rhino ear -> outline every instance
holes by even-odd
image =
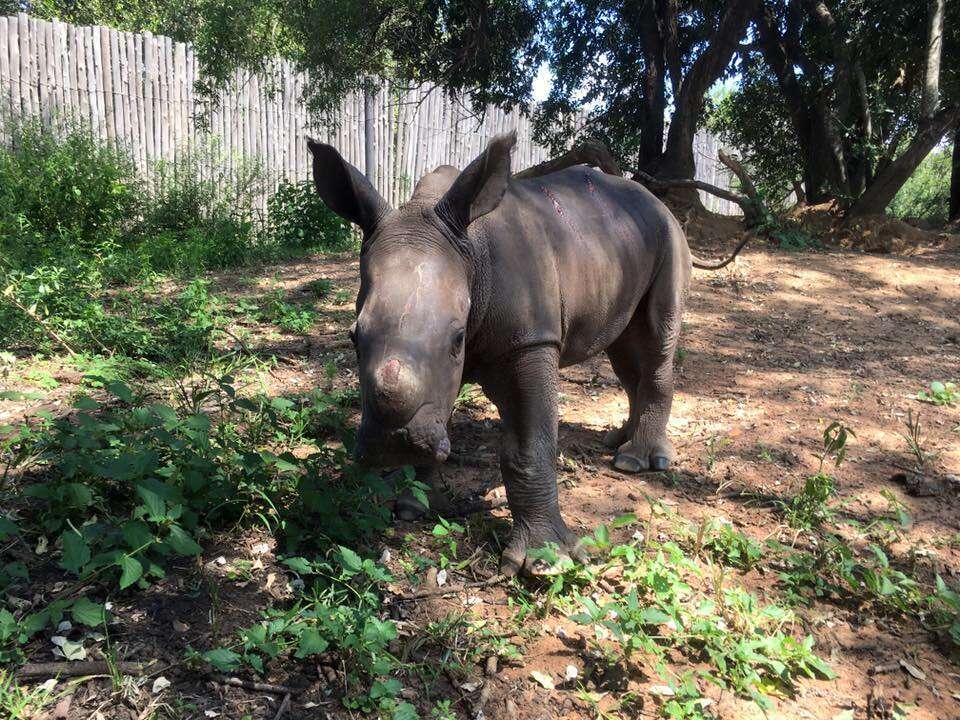
[[[336,149],[329,145],[317,142],[308,137],[308,146],[313,156],[313,176],[317,191],[323,201],[333,212],[357,225],[366,233],[370,233],[379,221],[390,209],[389,205],[361,172],[344,159]]]
[[[485,150],[462,171],[438,203],[436,209],[438,215],[458,228],[465,229],[471,222],[495,209],[500,202],[508,186],[511,173],[511,153],[516,141],[516,131],[498,135],[492,139]]]

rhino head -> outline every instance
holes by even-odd
[[[332,211],[357,225],[363,232],[360,261],[361,282],[350,336],[357,353],[362,409],[355,454],[358,461],[370,467],[440,463],[451,453],[447,427],[462,380],[466,353],[481,318],[479,309],[471,304],[478,270],[476,247],[466,234],[470,223],[496,208],[505,193],[510,175],[510,155],[516,136],[512,133],[495,137],[484,152],[463,171],[444,165],[420,180],[410,201],[394,210],[362,174],[329,145],[308,140],[313,157],[313,175],[318,194]]]

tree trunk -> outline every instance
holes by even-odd
[[[824,160],[825,141],[818,129],[823,123],[816,120],[818,112],[807,100],[798,80],[794,67],[800,65],[809,68],[809,62],[791,56],[786,39],[780,36],[779,22],[772,8],[765,5],[760,9],[755,18],[762,52],[766,62],[777,78],[778,86],[786,102],[795,134],[803,156],[803,184],[806,201],[814,205],[830,198],[826,190],[830,173]],[[802,22],[798,5],[793,4],[788,7],[787,31],[800,31],[793,26]]]
[[[917,133],[905,151],[889,163],[883,170],[878,172],[873,182],[849,210],[848,215],[853,216],[884,212],[896,194],[922,161],[942,138],[947,131],[955,127],[960,120],[960,106],[949,107],[938,112],[939,98],[939,82],[945,0],[932,0],[927,33],[927,44],[925,56],[925,71],[921,96],[921,116]]]
[[[943,29],[945,6],[945,0],[932,0],[928,26],[924,81],[921,99],[921,115],[925,118],[931,118],[938,108],[939,100],[939,87]]]
[[[681,83],[669,129],[666,148],[658,177],[663,178],[693,178],[695,174],[695,162],[693,150],[693,140],[703,108],[705,95],[710,86],[717,80],[728,64],[742,37],[749,21],[756,10],[758,0],[732,0],[727,6],[716,30],[711,36],[708,46],[695,61]],[[694,189],[685,189],[682,199],[691,203],[700,203]]]
[[[960,219],[960,126],[955,130],[954,140],[954,144],[952,156],[952,163],[950,193],[949,220],[954,221]]]
[[[666,89],[664,50],[663,39],[660,32],[655,0],[646,0],[641,7],[639,24],[644,37],[644,70],[643,83],[644,117],[638,162],[639,166],[655,172],[663,152],[665,123],[664,118],[666,103]]]
[[[866,191],[850,208],[847,215],[853,217],[862,215],[883,213],[901,187],[917,168],[920,163],[939,142],[947,131],[956,126],[960,118],[960,106],[941,110],[931,119],[922,121],[920,128],[907,149],[876,175],[874,181]]]

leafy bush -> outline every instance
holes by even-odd
[[[74,257],[93,256],[130,243],[129,229],[140,213],[141,184],[126,156],[97,140],[87,128],[75,125],[58,137],[44,131],[37,120],[10,126],[12,138],[10,148],[0,151],[0,253],[8,266],[29,268],[53,260],[68,267]]]
[[[268,212],[272,237],[281,248],[300,249],[318,249],[328,251],[342,251],[356,249],[356,238],[348,223],[337,216],[321,201],[311,182],[292,183],[285,180],[280,183],[268,202]]]
[[[191,148],[171,162],[157,164],[150,194],[139,230],[142,255],[154,271],[185,275],[195,274],[197,270],[237,266],[267,254],[266,239],[256,205],[265,188],[265,177],[259,164],[241,160],[231,164],[215,143]]]
[[[169,404],[149,401],[123,383],[100,379],[111,398],[100,402],[84,395],[75,400],[73,415],[55,420],[48,414],[38,424],[0,427],[0,477],[8,478],[13,469],[21,479],[13,487],[0,482],[0,541],[12,535],[49,546],[58,567],[91,589],[143,587],[163,577],[172,557],[199,555],[201,541],[209,531],[256,523],[285,537],[290,550],[310,543],[357,542],[386,527],[391,514],[384,504],[387,486],[352,465],[348,457],[353,438],[345,428],[342,404],[351,397],[317,392],[298,399],[238,396],[232,375],[206,374]],[[16,659],[21,645],[69,611],[76,614],[75,599],[71,598],[20,618],[0,602],[0,661]],[[29,584],[28,570],[20,563],[0,564],[0,596]],[[289,451],[313,441],[315,453],[298,458]],[[316,441],[334,434],[342,441],[335,448]]]
[[[960,401],[960,390],[955,382],[932,381],[929,386],[929,390],[921,390],[918,394],[918,399],[925,402],[940,406],[951,405]]]
[[[934,223],[942,223],[947,220],[949,211],[949,187],[951,174],[952,148],[947,147],[933,152],[924,159],[917,169],[898,191],[889,208],[890,213],[901,218],[921,219]]]
[[[267,182],[259,164],[226,159],[216,144],[197,146],[179,154],[175,161],[158,163],[149,180],[138,177],[129,158],[96,138],[87,128],[73,124],[57,137],[33,121],[11,126],[12,143],[0,155],[0,347],[26,350],[96,352],[108,355],[118,352],[157,361],[177,361],[208,348],[217,323],[217,302],[202,285],[192,284],[175,300],[150,300],[150,285],[161,273],[189,280],[206,270],[226,268],[312,250],[344,250],[356,247],[348,224],[331,214],[308,183],[283,183],[268,201],[271,217],[267,220],[259,207]],[[291,332],[305,333],[316,317],[312,312],[277,301],[268,308],[270,317]],[[136,285],[133,291],[114,290]]]

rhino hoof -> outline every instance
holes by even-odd
[[[664,471],[668,470],[670,463],[669,458],[662,456],[653,456],[651,464],[651,469],[655,471]]]
[[[613,463],[615,468],[623,472],[632,473],[637,473],[645,471],[649,469],[649,464],[647,461],[625,453],[618,453],[615,458]]]

